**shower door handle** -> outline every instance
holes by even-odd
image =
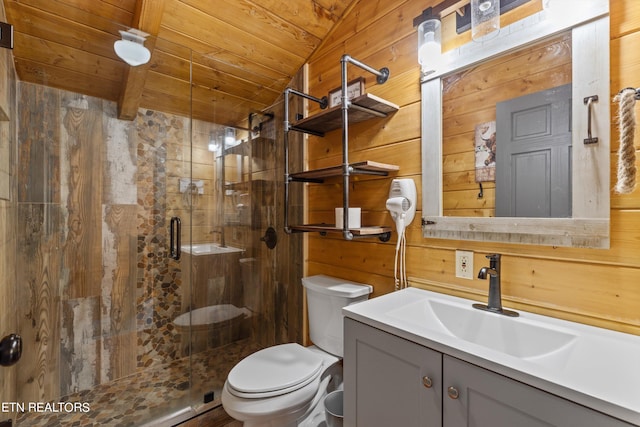
[[[181,233],[181,221],[179,217],[172,217],[170,221],[170,257],[175,260],[179,260],[181,256],[181,243],[180,239]]]

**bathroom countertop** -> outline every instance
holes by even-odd
[[[628,334],[520,311],[520,317],[510,319],[514,322],[535,322],[543,324],[551,330],[569,331],[577,337],[562,350],[534,357],[518,357],[456,337],[434,321],[427,322],[428,316],[419,315],[414,321],[395,315],[398,311],[423,300],[431,299],[470,307],[472,303],[480,302],[414,288],[408,288],[343,308],[344,316],[369,325],[384,331],[514,379],[636,425],[640,425],[640,336]],[[494,313],[487,313],[488,316],[501,316]]]

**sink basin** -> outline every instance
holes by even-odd
[[[526,319],[509,317],[494,313],[480,311],[471,307],[465,307],[443,302],[436,300],[430,300],[429,303],[435,315],[444,327],[453,335],[461,339],[521,358],[532,358],[547,355],[566,347],[577,337],[569,332],[550,328]]]
[[[450,335],[462,340],[502,353],[523,359],[531,359],[548,355],[570,347],[571,343],[576,339],[576,335],[567,330],[550,327],[524,317],[513,318],[494,313],[474,309],[470,304],[462,304],[450,301],[431,298],[412,302],[400,308],[395,309],[387,313],[391,317],[410,323],[422,323],[425,328]]]

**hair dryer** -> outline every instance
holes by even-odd
[[[389,193],[389,197],[386,203],[386,207],[390,212],[391,216],[396,223],[398,234],[404,233],[404,228],[412,222],[415,215],[417,199],[417,192],[415,182],[411,179],[393,179]]]
[[[389,197],[386,202],[386,207],[389,211],[392,218],[395,222],[398,235],[395,258],[394,275],[396,290],[408,286],[406,278],[405,251],[406,246],[405,227],[411,223],[415,215],[417,199],[417,193],[415,184],[412,179],[393,179],[389,193]]]
[[[406,221],[407,213],[411,208],[412,204],[408,198],[400,196],[390,198],[386,200],[386,208],[389,210],[392,217],[396,224],[396,229],[399,235],[404,231]],[[411,220],[408,221],[410,224]]]

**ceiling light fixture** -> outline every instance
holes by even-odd
[[[114,43],[114,49],[116,54],[129,65],[133,66],[137,66],[145,64],[150,60],[151,53],[144,45],[144,43],[148,34],[136,29],[131,29],[127,31],[119,30],[123,40],[119,40]]]

